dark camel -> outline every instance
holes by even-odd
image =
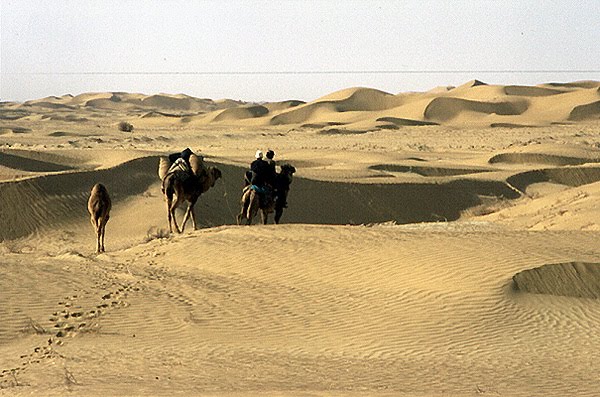
[[[91,216],[90,220],[97,234],[97,244],[96,253],[105,252],[104,241],[106,224],[109,219],[109,215],[111,208],[111,200],[105,186],[99,183],[93,186],[88,202],[88,210]]]
[[[201,194],[213,187],[218,179],[222,177],[221,171],[215,167],[209,167],[203,168],[196,174],[190,171],[177,170],[167,175],[163,181],[163,190],[166,199],[167,205],[169,228],[170,232],[173,232],[172,224],[174,224],[177,232],[183,233],[187,221],[190,215],[194,226],[194,230],[198,229],[194,210],[194,206]],[[175,209],[186,200],[189,204],[184,216],[181,228],[180,230],[175,217]]]
[[[240,225],[245,218],[247,226],[252,224],[252,220],[260,210],[262,223],[267,225],[269,213],[275,212],[275,216],[274,220],[277,225],[279,223],[284,209],[287,205],[287,198],[293,177],[296,170],[292,165],[284,164],[275,179],[273,193],[272,197],[267,197],[263,204],[259,198],[259,194],[249,186],[244,188],[241,200],[241,210],[237,217],[237,224]]]

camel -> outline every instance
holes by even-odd
[[[274,191],[272,196],[267,198],[264,203],[260,203],[259,194],[250,185],[244,188],[241,200],[241,210],[237,217],[237,223],[239,226],[244,218],[248,221],[245,223],[249,226],[260,209],[262,223],[267,225],[269,213],[275,212],[274,224],[279,224],[281,217],[283,213],[283,209],[287,207],[287,197],[289,192],[289,188],[293,178],[293,174],[297,171],[291,164],[285,164],[281,166],[281,170],[276,176],[274,184]]]
[[[163,192],[165,196],[167,205],[169,229],[172,234],[173,231],[172,225],[173,223],[178,233],[183,233],[187,220],[191,216],[195,231],[198,228],[194,211],[194,206],[201,194],[213,187],[218,179],[222,177],[221,171],[215,167],[204,168],[203,166],[195,172],[178,169],[167,174],[163,181]],[[175,209],[185,201],[188,201],[189,204],[184,216],[181,228],[180,230],[175,217]]]
[[[88,210],[91,216],[90,220],[97,234],[97,242],[96,253],[105,252],[104,242],[106,225],[109,219],[109,215],[111,208],[111,200],[105,186],[97,182],[92,188],[88,202]]]

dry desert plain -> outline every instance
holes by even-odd
[[[346,89],[309,102],[251,103],[166,94],[96,93],[45,98],[21,103],[0,103],[0,395],[87,396],[132,395],[285,396],[533,396],[598,395],[600,383],[600,83],[592,81],[531,86],[488,85],[476,80],[457,87],[440,87],[427,92],[391,94],[368,88]],[[159,157],[188,147],[203,155],[208,164],[220,168],[223,176],[195,205],[200,228],[170,235],[157,170]],[[244,171],[258,149],[274,148],[278,164],[292,163],[297,170],[280,225],[235,226]],[[106,233],[106,253],[95,254],[95,237],[85,205],[94,183],[103,182],[112,196],[112,210]],[[131,133],[118,130],[123,120],[135,126]]]

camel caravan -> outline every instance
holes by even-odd
[[[169,231],[173,234],[173,226],[177,233],[183,233],[187,222],[191,218],[194,230],[198,230],[194,206],[202,194],[215,186],[217,180],[222,178],[222,172],[216,167],[206,165],[202,156],[187,148],[183,152],[159,157],[158,172],[161,183],[161,189],[166,203]],[[237,217],[237,224],[241,225],[244,219],[247,225],[252,224],[253,219],[260,211],[262,224],[267,224],[269,214],[274,213],[274,222],[278,224],[287,205],[287,198],[296,168],[289,164],[282,164],[277,173],[273,150],[268,150],[265,158],[259,149],[244,178],[244,185],[242,189],[241,209]],[[96,253],[105,252],[104,237],[111,207],[111,201],[108,191],[104,185],[98,183],[92,188],[88,202],[88,209],[97,237]],[[175,215],[178,207],[182,206],[187,201],[187,205],[180,226]]]

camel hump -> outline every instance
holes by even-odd
[[[88,202],[88,208],[92,214],[102,210],[110,210],[111,206],[111,200],[107,189],[102,183],[96,183],[92,188]]]
[[[106,187],[102,184],[101,183],[97,183],[92,187],[91,194],[91,195],[98,196],[108,196],[108,191]]]
[[[162,180],[166,177],[171,166],[171,163],[167,157],[163,156],[162,155],[159,159],[158,174],[160,179]]]
[[[195,176],[199,176],[207,173],[207,169],[204,163],[203,157],[192,153],[189,158],[189,161],[190,167]]]

